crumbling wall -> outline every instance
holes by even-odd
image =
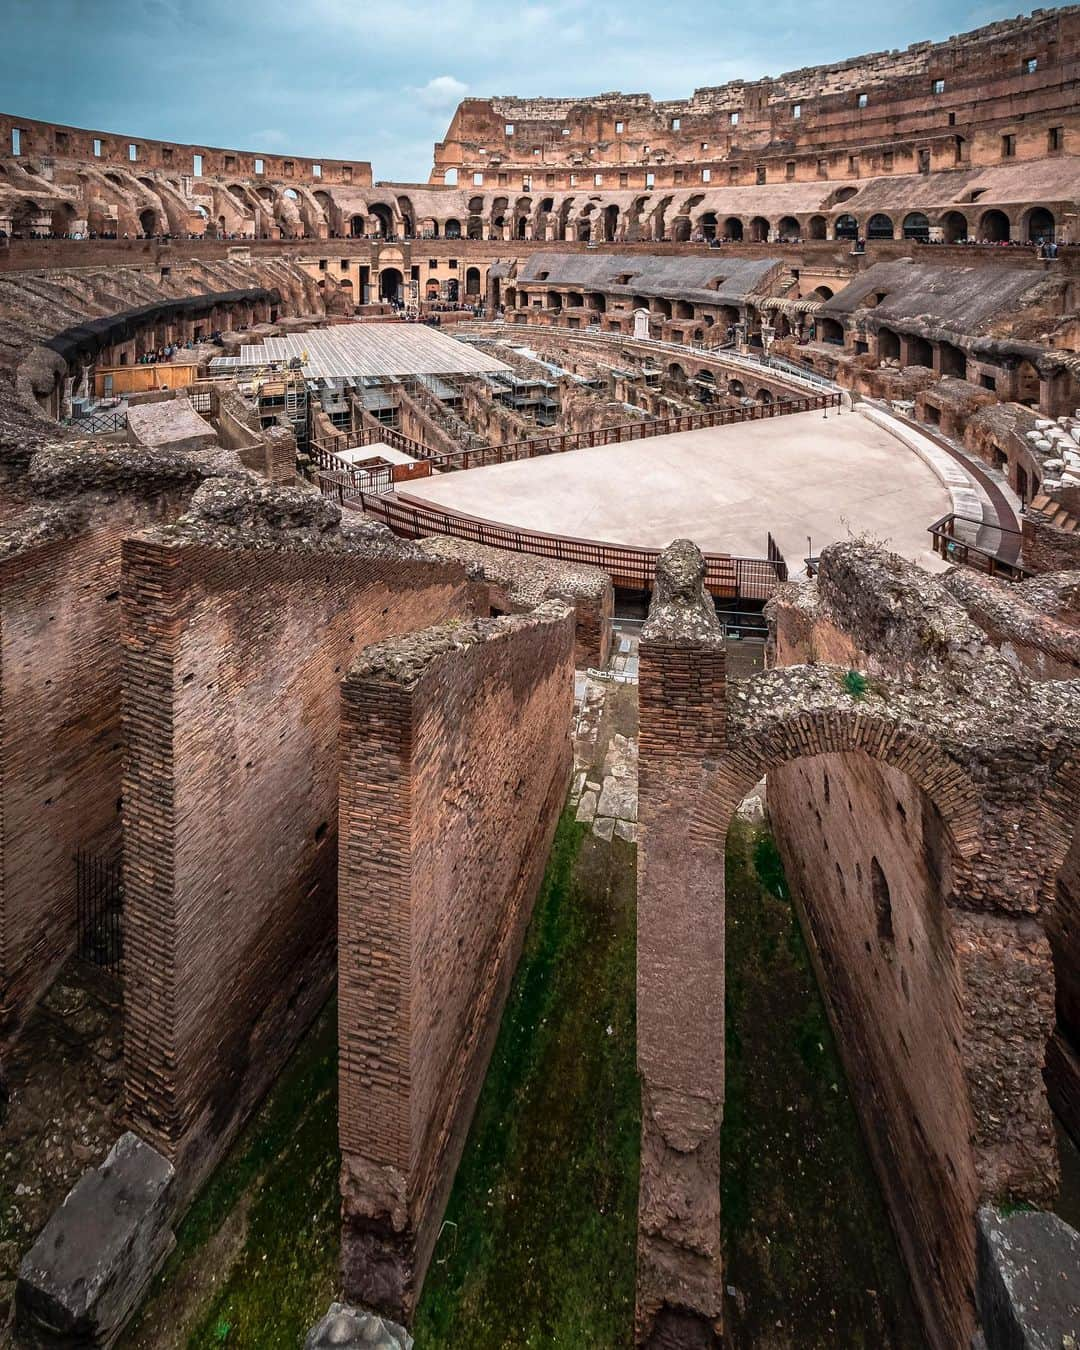
[[[351,657],[367,643],[464,612],[468,590],[463,568],[430,562],[377,525],[342,528],[339,509],[315,493],[213,479],[195,496],[190,513],[175,528],[125,540],[123,574],[125,767],[125,1044],[127,1108],[134,1129],[177,1164],[179,1190],[187,1194],[212,1165],[273,1078],[333,984],[336,933],[338,688]]]
[[[530,614],[452,624],[377,644],[363,652],[344,684],[342,710],[339,964],[344,1291],[347,1299],[407,1320],[415,1306],[499,1024],[499,1019],[568,785],[573,694],[573,622],[568,606],[547,601]]]
[[[121,804],[120,684],[121,680],[120,545],[125,534],[177,517],[209,469],[199,458],[123,447],[59,444],[41,450],[31,462],[28,487],[37,494],[0,532],[0,900],[0,1041],[11,1035],[74,948],[76,939],[76,849],[103,859],[118,858]]]

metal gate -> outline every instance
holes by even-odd
[[[122,907],[123,895],[122,866],[119,858],[107,857],[80,849],[75,854],[77,917],[77,956],[119,977],[122,957]]]

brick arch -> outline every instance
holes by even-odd
[[[886,718],[850,709],[823,707],[772,718],[758,733],[740,738],[719,763],[715,790],[702,800],[700,825],[722,826],[724,833],[735,808],[769,770],[798,759],[829,753],[850,753],[858,750],[906,774],[928,797],[941,814],[957,856],[968,861],[979,853],[982,837],[982,822],[978,791],[967,772],[936,743]]]

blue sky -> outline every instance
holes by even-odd
[[[618,89],[666,98],[685,96],[696,87],[761,76],[961,32],[1018,13],[1018,3],[966,3],[962,0],[900,0],[884,6],[872,0],[777,0],[749,7],[726,0],[525,0],[256,0],[0,0],[0,112],[152,138],[252,150],[371,160],[376,179],[424,182],[431,166],[431,144],[442,137],[456,103],[465,95],[581,95]]]

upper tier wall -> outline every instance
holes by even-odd
[[[696,90],[692,98],[657,102],[647,95],[612,93],[579,99],[467,99],[457,108],[444,141],[436,145],[432,182],[444,182],[446,169],[502,168],[639,164],[658,169],[673,163],[736,163],[742,155],[760,162],[810,152],[881,146],[915,136],[931,145],[939,137],[972,141],[969,163],[988,163],[1006,123],[1024,133],[1033,119],[1045,136],[1050,125],[1076,130],[1077,41],[1080,34],[1080,7],[1073,6],[989,26],[938,44],[919,43],[902,52],[884,52],[759,80]],[[993,132],[982,145],[980,133]]]

